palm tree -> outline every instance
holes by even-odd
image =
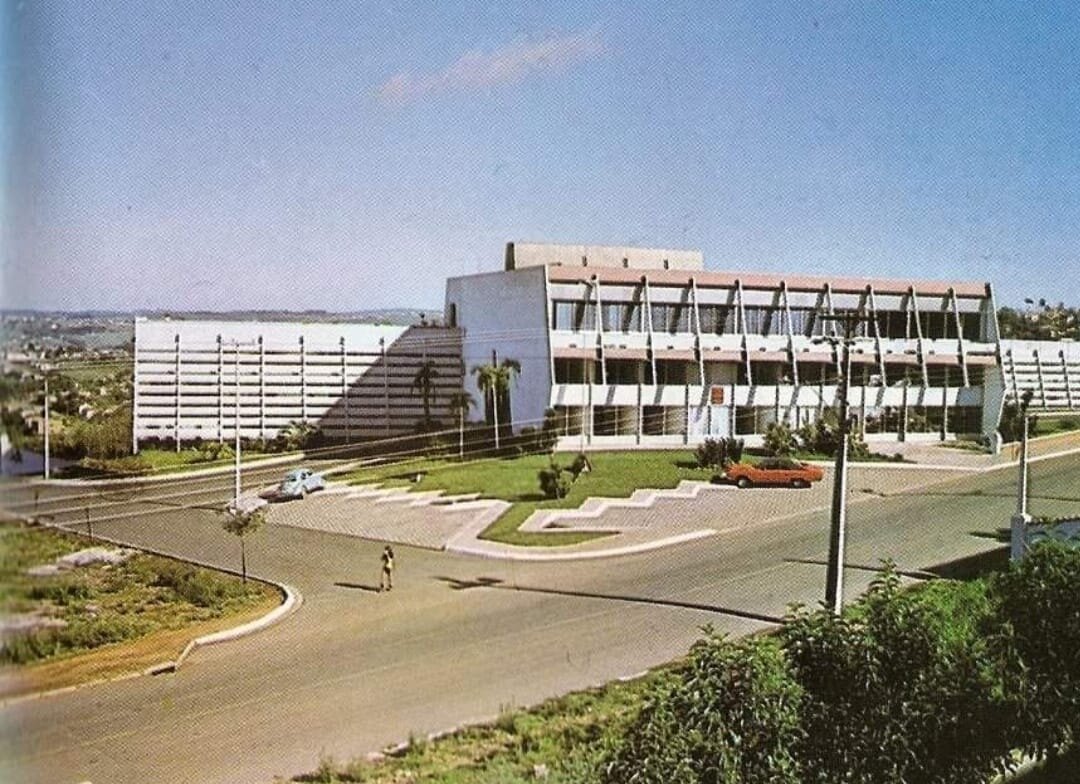
[[[459,459],[463,459],[464,451],[464,422],[467,414],[471,407],[475,405],[475,400],[471,394],[462,391],[454,394],[450,397],[449,404],[450,409],[458,413],[459,419]]]
[[[424,361],[414,376],[411,389],[419,389],[423,401],[424,417],[424,426],[427,427],[431,421],[430,410],[430,403],[434,381],[440,374],[435,365],[434,361],[429,359]]]
[[[279,433],[278,438],[284,451],[290,452],[302,450],[308,446],[319,433],[319,428],[309,422],[300,420],[292,420]]]
[[[503,399],[509,413],[509,387],[511,379],[519,375],[521,371],[521,365],[516,359],[504,359],[499,365],[487,364],[474,366],[470,372],[477,376],[477,385],[485,395],[485,399],[490,395],[492,407],[494,430],[494,443],[496,451],[500,448],[499,437],[499,423],[498,414],[500,397]]]

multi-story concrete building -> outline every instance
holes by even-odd
[[[457,329],[341,323],[306,323],[138,319],[135,324],[135,352],[133,437],[136,445],[150,439],[178,441],[233,439],[238,425],[242,437],[271,439],[293,420],[316,424],[328,438],[345,442],[410,434],[425,416],[424,385],[418,382],[417,372],[430,362],[427,413],[434,421],[457,421],[449,407],[451,396],[462,388],[461,333]]]
[[[566,444],[653,445],[692,443],[709,436],[738,435],[756,439],[770,422],[804,425],[835,404],[841,357],[835,338],[842,327],[822,315],[856,313],[865,319],[857,328],[851,348],[852,374],[849,401],[867,439],[926,439],[993,434],[1005,399],[1054,372],[1043,401],[1078,404],[1080,392],[1068,379],[1080,379],[1080,357],[1064,344],[1006,344],[1009,385],[1004,382],[994,299],[989,283],[964,281],[924,281],[705,271],[701,253],[657,249],[509,244],[503,271],[449,279],[446,296],[446,318],[463,329],[466,366],[495,355],[519,359],[523,370],[512,400],[514,421],[536,423],[548,407],[555,408]]]
[[[424,363],[434,363],[427,404],[429,418],[452,427],[457,418],[450,399],[464,388],[482,402],[472,367],[514,358],[522,369],[499,420],[515,428],[540,425],[548,409],[555,409],[563,447],[678,445],[730,434],[756,441],[772,421],[801,426],[835,404],[841,367],[836,316],[856,313],[861,319],[851,343],[850,405],[866,438],[918,440],[994,434],[1005,402],[1031,390],[1033,408],[1080,409],[1080,346],[1068,341],[1000,341],[991,285],[982,282],[823,277],[705,270],[702,255],[695,251],[510,243],[502,271],[451,278],[446,285],[444,328],[333,323],[143,320],[136,321],[134,440],[231,439],[238,423],[242,437],[271,438],[291,421],[309,421],[340,442],[411,434],[425,415],[422,391],[414,382]]]

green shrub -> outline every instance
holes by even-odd
[[[697,447],[695,455],[698,466],[704,468],[712,468],[719,469],[731,464],[740,462],[744,448],[744,440],[731,437],[726,437],[719,439],[708,438]]]
[[[584,472],[592,472],[592,465],[587,456],[583,453],[579,453],[574,459],[569,469],[575,480]]]
[[[24,664],[67,653],[91,649],[137,636],[142,632],[143,627],[137,620],[129,618],[80,618],[71,622],[68,626],[45,628],[15,635],[5,641],[0,651],[0,662],[15,665]]]
[[[1080,552],[1061,542],[1045,541],[1033,546],[1024,558],[996,577],[990,585],[995,610],[990,629],[998,633],[995,642],[1005,675],[1006,690],[1015,702],[1019,730],[1024,734],[1017,742],[1031,754],[1046,755],[1065,745],[1080,743],[1080,611],[1076,596],[1080,582]]]
[[[199,460],[204,462],[227,461],[235,458],[235,453],[232,447],[228,443],[215,441],[208,441],[199,444],[196,450],[199,455]]]
[[[778,457],[789,456],[794,452],[798,445],[796,439],[789,426],[784,423],[770,423],[766,428],[763,439],[763,444],[766,450],[771,454]]]
[[[234,580],[210,571],[178,562],[165,561],[157,569],[152,584],[172,590],[179,597],[197,606],[214,609],[219,609],[226,601],[242,596],[246,589]]]
[[[805,783],[842,781],[863,784],[890,781],[913,781],[945,784],[986,781],[1010,750],[1007,712],[998,695],[977,630],[988,612],[986,601],[978,601],[979,585],[970,601],[957,600],[955,585],[945,584],[945,589],[901,591],[899,577],[890,569],[840,618],[825,610],[810,613],[799,611],[788,620],[780,635],[804,695],[802,706],[802,740],[795,752],[806,774]]]
[[[663,680],[647,700],[606,767],[604,780],[613,783],[631,781],[646,784],[717,782],[728,784],[797,784],[801,781],[799,767],[791,752],[800,740],[799,713],[800,690],[792,677],[784,653],[775,639],[757,637],[735,642],[711,634],[693,646],[686,668],[676,676]]]
[[[79,600],[87,599],[92,593],[90,586],[84,582],[63,580],[59,582],[54,582],[32,586],[28,592],[28,599],[39,601],[43,600],[52,602],[58,605],[65,606]]]
[[[569,492],[575,476],[569,471],[552,461],[549,467],[538,472],[538,478],[541,490],[547,498],[552,499],[564,498]]]
[[[840,442],[840,433],[839,422],[835,409],[824,409],[818,419],[808,422],[796,431],[796,437],[802,448],[808,451],[831,456],[835,456]],[[855,432],[850,432],[849,437],[849,457],[856,459],[869,457],[870,451],[864,440]]]

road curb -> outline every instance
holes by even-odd
[[[234,627],[207,634],[190,640],[175,660],[163,662],[140,670],[53,689],[17,695],[0,700],[0,708],[19,702],[56,696],[93,686],[147,676],[175,672],[189,655],[198,648],[242,638],[258,632],[280,621],[297,610],[303,603],[302,594],[290,585],[273,580],[248,574],[248,578],[273,587],[280,591],[285,597],[282,603],[261,617]],[[107,536],[95,535],[92,541],[99,541],[178,561],[240,577],[240,572],[193,559],[182,557],[159,550],[129,543]],[[85,533],[55,524],[39,522],[28,516],[22,516],[25,522],[87,538]]]
[[[285,601],[280,605],[262,617],[238,626],[201,636],[190,641],[175,661],[155,665],[145,670],[143,674],[157,674],[176,671],[191,653],[199,648],[248,636],[274,624],[291,614],[301,606],[303,600],[301,594],[289,585],[266,580],[261,581],[275,586],[285,594]]]
[[[96,479],[88,478],[54,478],[46,479],[39,477],[27,480],[27,484],[34,486],[40,485],[49,486],[84,486],[88,487],[127,484],[148,484],[179,479],[195,479],[228,474],[235,471],[235,465],[225,465],[188,471],[179,470],[152,475]],[[271,466],[304,460],[304,455],[294,454],[262,458],[241,463],[241,470]]]
[[[551,552],[553,546],[544,546],[546,552],[520,551],[507,551],[499,548],[518,546],[496,543],[486,544],[481,540],[476,540],[476,544],[449,544],[445,548],[447,552],[493,559],[515,561],[563,561],[593,559],[631,555],[692,541],[717,534],[717,530],[709,528],[626,546],[607,548],[599,550],[570,552]]]

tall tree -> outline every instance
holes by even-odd
[[[1008,307],[1001,307],[998,312],[999,329],[1003,338],[1034,340],[1059,340],[1064,338],[1080,339],[1080,309],[1065,306],[1062,301],[1055,305],[1044,299],[1035,300],[1026,298],[1024,309],[1018,310]]]
[[[461,391],[452,395],[449,401],[449,407],[458,415],[459,421],[459,459],[463,459],[464,453],[464,421],[469,411],[475,404],[475,400],[471,394]]]
[[[257,531],[265,523],[266,515],[264,508],[246,509],[239,507],[231,507],[226,510],[222,526],[226,531],[239,537],[241,545],[241,556],[242,578],[246,584],[246,555],[245,540],[247,536]]]
[[[279,432],[278,439],[284,451],[299,451],[304,449],[312,443],[319,433],[319,428],[310,422],[299,420],[292,420]]]
[[[491,363],[475,366],[471,369],[471,373],[476,376],[478,386],[485,396],[486,402],[490,400],[494,430],[494,444],[497,451],[500,447],[499,418],[499,408],[501,400],[504,406],[508,422],[511,426],[509,389],[511,380],[520,375],[521,369],[520,363],[514,359],[505,359],[497,365]]]
[[[430,404],[435,380],[440,374],[433,360],[424,361],[414,376],[412,383],[412,390],[419,390],[422,400],[424,415],[424,424],[425,428],[431,423]]]

